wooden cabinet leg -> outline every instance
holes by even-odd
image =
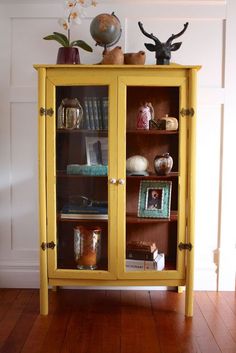
[[[43,315],[47,315],[48,313],[48,286],[49,285],[45,284],[43,286],[41,282],[40,295],[40,314]]]
[[[185,288],[184,286],[178,286],[177,288],[177,292],[181,294],[182,293],[184,292]]]

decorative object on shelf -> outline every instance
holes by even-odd
[[[144,104],[140,106],[138,112],[136,120],[137,118],[137,124],[136,125],[137,129],[143,129],[148,130],[149,128],[149,124],[150,120],[154,119],[154,109],[151,103],[149,102],[145,102]]]
[[[43,38],[43,39],[48,40],[54,40],[58,42],[62,47],[59,48],[57,58],[57,64],[80,64],[80,60],[79,51],[77,47],[81,48],[89,52],[93,51],[91,47],[83,40],[75,40],[71,41],[71,29],[73,25],[81,23],[81,18],[85,16],[85,8],[91,6],[96,6],[96,0],[66,0],[65,3],[65,7],[66,9],[64,18],[60,18],[58,22],[63,28],[63,29],[67,31],[67,36],[62,33],[56,32]]]
[[[154,261],[158,254],[158,250],[156,244],[151,241],[131,241],[126,244],[126,258],[128,259],[141,260],[145,260]]]
[[[151,218],[170,218],[170,209],[171,195],[172,181],[162,181],[144,180],[140,182],[140,186],[138,206],[138,217]]]
[[[172,169],[173,165],[173,160],[169,153],[165,153],[161,155],[157,155],[154,160],[154,168],[158,176],[159,175],[168,175]]]
[[[126,259],[126,270],[127,272],[134,271],[142,271],[151,270],[160,271],[164,270],[165,266],[165,258],[164,253],[157,254],[157,257],[153,260],[140,260],[130,259]]]
[[[83,110],[77,98],[64,98],[61,103],[58,109],[57,122],[57,128],[60,129],[78,129],[81,127],[83,118]]]
[[[126,161],[126,167],[127,175],[148,175],[147,169],[149,164],[147,159],[144,157],[139,155],[135,155],[131,157],[129,157]]]
[[[145,63],[146,57],[146,53],[144,51],[140,51],[136,53],[125,53],[124,56],[124,64],[139,65],[144,65]]]
[[[114,46],[119,40],[121,36],[122,31],[120,22],[114,12],[111,14],[104,13],[100,14],[93,19],[90,25],[90,31],[92,38],[96,41],[96,45],[98,45],[104,47],[104,52],[102,53],[105,53],[109,47]]]
[[[106,137],[100,137],[86,136],[85,138],[86,146],[86,150],[87,164],[92,166],[93,165],[97,166],[99,165],[103,165],[107,166],[108,164],[108,138]]]
[[[69,164],[71,165],[67,165],[67,174],[70,175],[79,175],[98,176],[107,176],[108,174],[108,166],[106,165],[89,165]]]
[[[167,113],[164,118],[163,116],[160,120],[160,125],[162,125],[164,130],[174,131],[178,130],[178,121],[177,119],[173,117],[169,117]]]
[[[78,269],[83,270],[95,270],[98,265],[100,260],[101,234],[101,227],[95,227],[81,226],[81,225],[74,228],[74,252],[76,264]]]
[[[181,36],[185,32],[187,28],[189,23],[187,21],[184,25],[184,27],[182,31],[181,31],[177,34],[172,34],[167,41],[163,43],[155,36],[151,33],[146,32],[143,27],[143,25],[139,20],[138,25],[142,33],[147,37],[153,40],[154,40],[155,44],[148,43],[144,43],[145,47],[150,51],[152,51],[156,53],[156,64],[161,65],[170,65],[171,51],[175,51],[179,49],[182,43],[183,42],[172,43],[173,40]]]
[[[103,58],[101,62],[101,64],[106,64],[110,65],[111,64],[116,65],[120,65],[124,64],[124,55],[121,47],[119,46],[116,47],[109,51],[106,51],[103,56]]]

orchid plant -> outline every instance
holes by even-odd
[[[86,16],[85,8],[92,6],[96,6],[97,4],[96,0],[65,0],[65,9],[66,17],[58,19],[59,25],[63,27],[63,29],[67,31],[67,35],[57,32],[53,32],[53,34],[47,36],[42,39],[49,40],[54,40],[61,44],[64,47],[79,47],[87,51],[92,52],[92,48],[85,42],[82,40],[77,40],[71,41],[71,29],[72,25],[76,25],[81,23],[81,19]]]

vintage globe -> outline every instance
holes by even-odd
[[[120,38],[122,30],[121,29],[121,25],[119,19],[115,16],[114,11],[112,14],[108,14],[104,13],[97,16],[92,20],[90,27],[90,32],[92,37],[96,42],[99,46],[109,47],[115,44]]]

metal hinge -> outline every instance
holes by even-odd
[[[48,243],[44,242],[42,242],[41,247],[43,251],[44,251],[49,248],[51,249],[55,249],[53,248],[57,245],[52,241]]]
[[[187,250],[191,251],[193,247],[194,246],[190,243],[181,243],[183,242],[179,243],[178,247],[180,251],[181,250],[182,251],[183,250]]]
[[[184,116],[193,117],[195,112],[193,108],[188,109],[182,108],[180,112],[181,116],[186,117]]]
[[[47,115],[51,117],[54,113],[54,112],[52,108],[46,109],[42,107],[40,109],[40,116],[47,116]]]

